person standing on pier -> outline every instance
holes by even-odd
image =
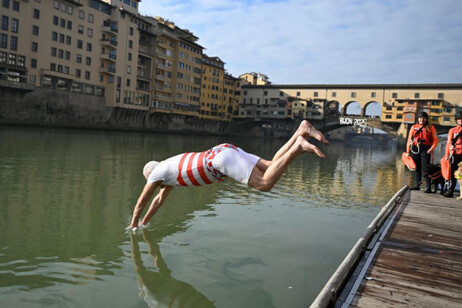
[[[451,128],[448,134],[445,155],[446,160],[450,161],[451,165],[451,185],[447,192],[443,195],[446,197],[453,197],[454,190],[456,186],[456,179],[454,174],[458,167],[458,163],[462,161],[462,111],[458,111],[455,115],[455,120],[458,126]]]
[[[199,186],[216,182],[221,182],[228,176],[241,183],[262,191],[270,191],[286,170],[291,162],[298,156],[304,153],[313,153],[320,157],[326,157],[319,148],[307,141],[308,137],[314,138],[324,143],[328,143],[323,134],[314,128],[308,121],[303,120],[294,135],[277,152],[271,161],[266,160],[245,151],[231,144],[220,144],[207,151],[196,153],[183,153],[160,162],[152,161],[148,162],[143,169],[143,174],[147,182],[134,208],[130,229],[137,228],[139,224],[139,220],[144,208],[159,186],[160,190],[153,200],[141,222],[144,226],[164,203],[168,195],[174,186]]]
[[[427,167],[430,163],[433,155],[433,150],[436,148],[438,141],[436,130],[429,122],[428,115],[426,112],[419,112],[417,116],[417,123],[411,127],[409,134],[406,153],[412,157],[416,165],[415,178],[416,185],[410,188],[413,190],[420,190],[420,186],[423,172],[426,172]],[[424,173],[426,185],[425,193],[430,193],[431,191],[430,184],[431,186],[431,179]]]

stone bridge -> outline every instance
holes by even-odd
[[[231,135],[242,136],[252,136],[278,138],[287,138],[291,136],[298,126],[302,119],[263,119],[236,119],[230,123],[225,131]],[[367,117],[350,115],[352,116],[329,116],[322,120],[309,120],[314,126],[324,133],[326,133],[345,126],[366,126],[376,128],[385,132],[400,142],[407,139],[407,134],[412,124],[408,124],[400,122],[382,122],[379,117]],[[444,134],[448,132],[451,127],[435,125],[438,134]]]

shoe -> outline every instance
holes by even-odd
[[[432,193],[431,189],[432,188],[428,187],[424,190],[424,193]]]
[[[452,199],[453,195],[453,191],[452,190],[448,190],[444,195],[444,197],[451,197]]]
[[[414,186],[416,187],[411,187],[410,190],[420,190],[420,187],[418,186]]]

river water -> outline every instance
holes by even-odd
[[[409,183],[410,175],[400,162],[400,152],[393,148],[332,144],[321,147],[328,158],[322,159],[307,154],[297,158],[271,192],[262,193],[232,181],[195,188],[175,188],[166,203],[146,228],[133,233],[126,230],[135,203],[145,182],[140,171],[147,160],[159,160],[187,151],[201,151],[224,141],[230,142],[269,160],[284,141],[178,135],[14,127],[0,127],[0,307],[305,307],[310,304],[382,206],[404,185]]]

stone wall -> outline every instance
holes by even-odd
[[[196,117],[158,113],[149,113],[148,111],[106,106],[104,97],[40,88],[26,94],[15,89],[0,88],[0,123],[7,124],[71,127],[101,129],[133,130],[148,131],[215,134],[225,134],[228,123],[221,121],[203,120]]]

